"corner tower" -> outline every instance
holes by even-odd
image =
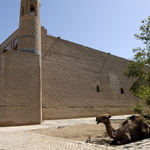
[[[26,52],[31,53],[33,53],[39,55],[41,54],[41,32],[40,15],[40,0],[21,0],[20,11],[20,19],[19,30],[19,34],[18,51]]]

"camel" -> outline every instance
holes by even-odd
[[[140,116],[133,115],[131,116],[126,120],[121,123],[118,128],[114,129],[111,124],[110,120],[111,116],[108,114],[104,114],[96,118],[96,120],[97,124],[102,123],[105,125],[107,133],[110,138],[115,139],[109,144],[113,145],[117,145],[126,144],[132,142],[138,141],[143,139],[148,138],[150,137],[150,128],[143,120]]]

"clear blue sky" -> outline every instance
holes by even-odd
[[[47,29],[49,34],[67,40],[86,46],[105,52],[109,52],[114,55],[125,58],[129,59],[133,56],[132,49],[138,47],[142,45],[142,43],[134,38],[134,33],[140,33],[139,28],[141,24],[141,20],[147,18],[150,14],[150,0],[41,0],[41,25]],[[0,44],[12,33],[19,27],[19,22],[20,0],[1,0],[0,7],[0,19],[4,21],[0,21]]]

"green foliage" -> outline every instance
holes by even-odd
[[[145,46],[145,48],[138,47],[133,49],[134,54],[135,54],[132,61],[130,63],[124,73],[128,78],[133,80],[133,83],[130,89],[134,95],[141,99],[143,102],[145,106],[150,108],[150,17],[147,18],[149,19],[142,20],[142,24],[140,28],[141,34],[135,34],[135,36],[137,40],[141,40]],[[137,105],[134,109],[136,112],[141,113],[143,106],[141,108],[141,105]]]
[[[150,124],[150,114],[142,114],[141,117],[143,117],[145,122],[149,124]]]
[[[143,100],[140,99],[138,102],[138,104],[134,105],[133,108],[135,113],[140,114],[142,115],[143,113],[143,109],[145,105],[143,101]]]
[[[135,105],[134,108],[134,112],[138,114],[142,114],[143,109],[142,108],[141,106]]]

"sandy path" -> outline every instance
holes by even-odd
[[[42,134],[55,137],[71,140],[80,141],[85,142],[88,137],[90,136],[91,138],[91,143],[95,143],[105,145],[107,145],[111,140],[107,135],[106,130],[104,124],[93,124],[87,125],[89,124],[84,124],[82,125],[70,126],[55,128],[51,128],[39,130],[35,130],[31,132]],[[113,127],[117,127],[120,123],[116,122],[113,122],[112,125]]]

